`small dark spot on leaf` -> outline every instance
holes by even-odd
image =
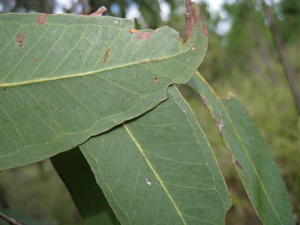
[[[39,60],[36,58],[32,58],[33,63],[34,62],[37,62]]]
[[[160,82],[160,78],[159,77],[155,77],[153,80],[156,82]]]
[[[5,95],[6,89],[7,88],[1,88],[0,90],[0,94],[1,94]]]
[[[109,59],[109,56],[111,52],[111,49],[107,49],[104,53],[102,59],[102,61],[103,63],[107,63]]]
[[[21,33],[17,35],[16,38],[16,42],[18,46],[18,47],[23,48],[24,48],[24,46],[25,34]]]
[[[240,161],[234,160],[235,165],[240,169],[244,169],[243,168],[239,162]]]
[[[41,13],[39,15],[38,13],[37,20],[38,21],[36,21],[38,25],[42,25],[46,23],[48,15],[49,14]]]

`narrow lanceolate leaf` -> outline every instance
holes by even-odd
[[[218,97],[200,74],[196,74],[188,84],[190,86],[200,94],[203,101],[209,109],[216,122],[216,125],[222,134],[224,141],[227,146],[233,153],[234,163],[244,185],[247,193],[261,220],[266,225],[290,225],[294,224],[291,208],[287,193],[279,171],[272,157],[268,147],[253,123],[243,106],[239,103],[237,99],[233,97],[224,100]]]
[[[166,90],[169,85],[176,83],[183,83],[189,80],[205,54],[207,39],[204,26],[194,7],[189,14],[188,39],[184,44],[177,32],[168,27],[163,27],[153,31],[134,30],[132,20],[106,17],[69,15],[23,14],[4,14],[0,15],[0,143],[0,169],[13,167],[37,161],[51,156],[59,152],[70,149],[83,142],[93,135],[106,131],[114,126],[148,111],[166,98]]]
[[[81,215],[85,225],[119,225],[119,223],[110,207],[107,202],[104,196],[102,191],[96,182],[95,178],[86,160],[78,147],[69,151],[61,153],[51,159],[51,161],[59,175],[64,182],[71,196]]]
[[[198,124],[191,110],[175,87],[170,87],[169,92],[169,99],[162,103],[158,107],[139,118],[124,124],[107,133],[94,137],[80,147],[107,199],[122,225],[209,225],[213,224],[218,225],[224,224],[224,216],[230,205],[227,190],[208,141]]]

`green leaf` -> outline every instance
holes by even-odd
[[[204,26],[198,14],[195,11],[188,30],[192,33],[187,42],[183,43],[177,32],[168,27],[162,27],[153,31],[133,30],[133,21],[111,17],[68,15],[26,14],[0,14],[0,21],[0,93],[0,141],[1,145],[0,154],[0,169],[15,167],[41,160],[70,149],[85,141],[91,136],[104,132],[125,121],[136,117],[156,106],[160,102],[167,98],[167,87],[175,83],[184,83],[188,81],[202,60],[206,50],[207,38],[203,32]]]
[[[69,151],[61,153],[51,158],[51,161],[59,175],[64,182],[71,196],[81,215],[85,225],[94,225],[98,224],[105,225],[120,225],[116,218],[106,200],[104,196],[102,191],[96,182],[93,174],[86,160],[78,147]]]
[[[169,99],[151,111],[139,118],[124,124],[107,133],[92,138],[80,147],[107,199],[122,225],[154,225],[199,225],[224,224],[224,216],[230,205],[227,189],[214,157],[212,150],[202,130],[196,120],[190,108],[175,87],[169,87]]]
[[[258,131],[244,108],[235,97],[223,100],[216,95],[216,94],[200,74],[196,74],[188,84],[190,86],[200,94],[203,101],[210,111],[216,122],[216,125],[221,133],[226,146],[232,151],[234,164],[240,176],[249,197],[256,210],[257,213],[264,225],[290,225],[294,224],[291,207],[287,192],[279,171],[272,157],[268,147]]]

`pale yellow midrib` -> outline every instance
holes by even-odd
[[[158,181],[168,197],[173,205],[181,220],[184,225],[188,225],[185,220],[182,213],[181,212],[175,201],[169,192],[163,181],[151,163],[147,157],[143,149],[136,139],[135,138],[131,131],[129,129],[127,125],[123,124],[123,126],[130,137],[145,160],[150,169]]]
[[[0,88],[13,87],[17,86],[21,86],[33,84],[46,82],[60,80],[71,78],[74,78],[88,76],[98,73],[104,72],[112,70],[119,69],[136,65],[152,62],[157,62],[173,58],[185,53],[189,51],[190,49],[188,48],[183,51],[181,51],[175,54],[152,59],[147,59],[140,61],[133,62],[115,66],[113,66],[101,69],[82,73],[67,75],[56,77],[49,78],[45,78],[34,80],[25,81],[8,83],[0,83]]]

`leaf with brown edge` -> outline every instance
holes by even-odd
[[[231,96],[227,99],[221,99],[214,91],[200,74],[196,73],[194,77],[187,84],[196,91],[201,96],[215,121],[218,129],[222,135],[225,145],[233,154],[233,163],[236,168],[244,186],[248,196],[258,215],[264,225],[290,225],[294,224],[291,206],[284,183],[277,166],[266,143],[258,131],[245,109],[235,97]]]
[[[1,145],[0,154],[0,169],[6,169],[31,163],[48,158],[56,154],[70,149],[86,141],[92,136],[102,133],[123,122],[139,116],[154,107],[167,98],[167,89],[170,85],[186,83],[192,76],[204,57],[207,46],[207,38],[202,32],[202,22],[198,19],[193,25],[189,40],[185,43],[181,42],[178,32],[166,26],[153,31],[143,30],[136,32],[128,32],[134,30],[133,21],[112,17],[67,15],[25,14],[12,14],[0,14],[0,62],[6,62],[0,65],[0,141]]]

